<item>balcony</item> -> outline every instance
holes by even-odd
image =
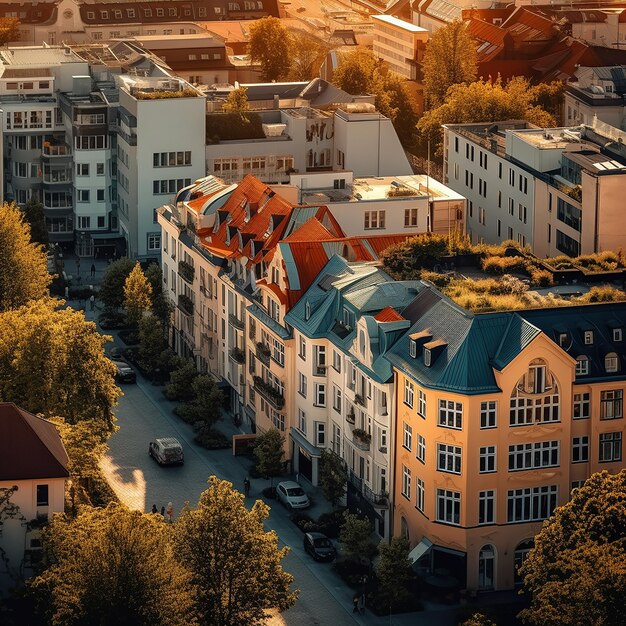
[[[363,484],[363,479],[359,477],[351,470],[349,470],[348,476],[348,480],[350,484],[354,486],[359,492],[362,492]]]
[[[181,311],[187,315],[193,316],[194,312],[194,305],[192,300],[187,296],[181,293],[178,297],[178,307]]]
[[[385,508],[389,506],[388,494],[385,492],[375,492],[366,485],[363,485],[362,493],[365,498],[374,505]]]
[[[43,182],[46,184],[68,184],[72,182],[72,176],[71,171],[65,170],[44,170],[43,175]]]
[[[230,358],[237,363],[241,365],[245,363],[245,352],[239,348],[235,347],[230,350]]]
[[[245,328],[245,324],[243,320],[241,320],[235,315],[231,313],[230,315],[229,313],[229,323],[238,330],[243,331]]]
[[[353,431],[353,442],[355,446],[359,449],[363,451],[369,451],[371,442],[371,435],[362,429],[356,427]]]
[[[256,343],[256,356],[264,365],[269,366],[270,364],[270,360],[271,352],[269,347],[261,342]]]
[[[355,404],[365,407],[366,406],[364,397],[359,394],[355,394],[355,399],[354,397]]]
[[[260,376],[254,376],[253,379],[254,383],[253,386],[254,390],[258,393],[277,410],[281,411],[284,406],[284,397],[282,393],[274,388],[273,386],[266,382]]]
[[[347,414],[346,417],[347,422],[351,424],[355,424],[355,412],[353,407]]]
[[[49,142],[44,142],[43,147],[43,156],[50,157],[71,157],[72,152],[70,147],[66,144],[52,144]]]
[[[314,375],[319,376],[324,376],[326,375],[327,365],[317,364],[314,367]]]
[[[189,284],[193,284],[195,274],[195,270],[193,266],[185,261],[181,260],[178,265],[178,274],[183,280]]]

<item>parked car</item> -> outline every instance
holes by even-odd
[[[134,370],[126,362],[119,360],[114,360],[112,361],[115,366],[117,370],[115,376],[116,381],[124,383],[136,383],[136,374]]]
[[[109,357],[114,360],[122,360],[122,356],[123,356],[121,347],[115,346],[114,346],[110,349],[109,353]]]
[[[302,509],[307,508],[311,505],[308,497],[299,484],[293,481],[282,481],[276,487],[276,493],[280,501],[286,506],[291,509]]]
[[[318,532],[312,532],[304,534],[303,544],[305,551],[309,553],[316,561],[333,561],[336,557],[336,550],[333,544],[327,536]]]
[[[161,465],[169,465],[184,464],[184,452],[181,444],[175,437],[169,437],[165,438],[158,438],[150,442],[149,447],[149,455],[153,458]]]

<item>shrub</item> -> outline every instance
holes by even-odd
[[[330,513],[324,513],[320,515],[317,521],[319,531],[331,538],[335,539],[339,537],[340,532],[344,519],[343,512],[344,514],[344,509],[340,510],[337,510]]]
[[[260,139],[265,137],[262,125],[262,118],[256,113],[248,112],[246,113],[214,113],[206,116],[206,135],[208,143],[217,143],[220,141],[250,139]]]
[[[515,272],[518,273],[528,273],[528,266],[530,262],[523,257],[517,256],[504,257],[506,256],[493,256],[482,259],[481,266],[485,272],[498,275]]]
[[[360,562],[349,559],[338,559],[334,563],[332,567],[341,578],[353,589],[361,587],[364,580],[368,577],[370,567],[368,563]]]
[[[544,288],[552,286],[554,282],[552,273],[547,270],[538,269],[531,271],[531,285],[536,288]]]
[[[170,376],[170,381],[167,385],[164,391],[164,395],[170,400],[178,400],[187,401],[193,399],[193,389],[192,384],[198,373],[193,363],[189,361],[183,363],[180,367],[173,371]]]
[[[231,447],[231,441],[221,432],[212,428],[204,426],[195,436],[194,439],[198,444],[207,449],[213,450],[216,449],[226,449]]]
[[[577,302],[584,303],[589,303],[610,302],[624,300],[626,297],[623,291],[622,291],[610,286],[595,286],[588,292],[579,298]]]
[[[139,100],[156,100],[178,98],[195,97],[199,97],[199,95],[194,89],[185,89],[177,91],[134,91],[133,96]]]
[[[303,532],[317,532],[318,530],[317,525],[313,519],[308,515],[304,513],[293,513],[290,518],[293,523]]]
[[[420,275],[420,278],[429,282],[439,289],[445,288],[449,284],[451,279],[450,275],[438,273],[438,272],[423,270]]]

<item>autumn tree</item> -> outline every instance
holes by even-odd
[[[427,43],[422,65],[424,90],[429,108],[437,107],[443,103],[449,88],[454,85],[470,83],[476,79],[477,73],[477,63],[476,42],[471,36],[466,25],[461,19],[457,19],[434,32]]]
[[[258,62],[261,66],[261,78],[266,81],[277,81],[285,78],[289,73],[291,65],[291,43],[289,34],[279,18],[270,16],[261,19],[252,24],[249,29],[248,53],[252,62]]]
[[[349,559],[357,561],[366,560],[370,562],[376,552],[376,547],[371,540],[371,536],[373,531],[371,523],[368,519],[350,513],[346,511],[344,514],[344,521],[340,533],[339,540],[342,546],[342,553]]]
[[[151,626],[155,624],[182,626],[197,624],[193,603],[193,587],[190,574],[176,558],[171,539],[172,527],[161,522],[156,516],[129,510],[123,505],[111,504],[104,509],[84,507],[73,521],[64,516],[55,516],[43,533],[44,561],[45,569],[30,585],[42,617],[50,623],[77,626],[96,624],[103,626]]]
[[[347,476],[342,459],[337,455],[327,450],[323,450],[320,460],[319,484],[325,498],[335,507],[340,503],[346,493],[347,481]]]
[[[152,293],[152,287],[143,272],[138,261],[126,279],[124,285],[124,305],[129,323],[134,326],[138,324],[144,313],[150,309],[152,305],[151,297]]]
[[[408,557],[410,549],[408,538],[401,536],[397,536],[392,538],[389,544],[381,543],[379,550],[379,558],[375,571],[379,583],[378,587],[381,598],[389,608],[397,606],[408,599],[410,595],[409,585],[411,578],[411,568],[412,562]]]
[[[265,532],[264,524],[269,515],[269,507],[258,499],[250,510],[245,509],[244,495],[233,489],[232,483],[210,476],[209,488],[202,493],[196,508],[185,507],[175,525],[175,544],[178,557],[190,571],[197,590],[197,607],[204,623],[219,626],[257,625],[265,623],[267,609],[283,610],[294,604],[298,592],[289,590],[294,578],[284,571],[281,562],[290,549],[278,547],[278,537],[274,531]]]
[[[42,203],[39,199],[36,194],[33,194],[23,207],[22,211],[30,227],[31,242],[38,244],[47,245],[49,240],[48,233],[45,220],[44,207]]]
[[[243,87],[239,87],[230,92],[223,105],[222,110],[228,113],[241,113],[249,111],[250,107],[247,95],[247,88]]]
[[[4,46],[11,42],[16,42],[20,40],[20,33],[19,28],[20,24],[19,19],[5,17],[0,19],[0,45]]]
[[[259,473],[264,476],[268,476],[272,479],[283,471],[284,465],[284,449],[285,439],[283,434],[277,429],[273,427],[256,437],[254,448],[254,454],[256,461],[256,468]]]
[[[112,409],[120,393],[114,381],[115,367],[105,355],[104,345],[110,338],[99,334],[94,323],[86,321],[83,314],[70,308],[58,309],[58,301],[44,299],[15,310],[0,312],[0,401],[11,401],[33,413],[41,413],[47,417],[63,415],[70,424],[83,420],[97,420],[107,431],[113,427]]]
[[[125,281],[132,271],[134,267],[135,263],[128,258],[123,258],[115,261],[108,265],[103,275],[99,291],[99,297],[106,309],[117,309],[121,308],[124,302],[124,291]]]
[[[461,626],[497,626],[496,623],[484,614],[479,612],[475,612],[470,618],[463,622]]]
[[[51,281],[51,277],[47,269],[47,258],[40,245],[31,241],[30,227],[23,214],[14,204],[5,204],[0,207],[0,312],[15,309],[37,299],[44,297],[48,292],[48,287]]]
[[[371,50],[358,47],[354,50],[340,55],[338,66],[333,73],[332,82],[341,89],[351,95],[360,95],[371,94],[374,81],[377,76],[379,66],[379,62]]]
[[[291,79],[297,81],[308,81],[314,78],[318,75],[320,67],[330,49],[328,45],[313,35],[301,30],[291,31],[292,56]]]
[[[624,623],[626,612],[626,544],[624,538],[626,523],[626,469],[614,475],[604,471],[592,475],[583,486],[574,490],[570,501],[557,509],[543,525],[528,556],[519,572],[523,579],[525,592],[531,597],[531,606],[519,613],[524,623],[540,626],[559,624],[563,626],[618,626]]]

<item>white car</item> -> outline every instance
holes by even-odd
[[[279,483],[276,488],[276,493],[279,500],[287,507],[291,509],[302,509],[307,508],[311,505],[308,497],[299,484],[293,481],[285,481]]]

